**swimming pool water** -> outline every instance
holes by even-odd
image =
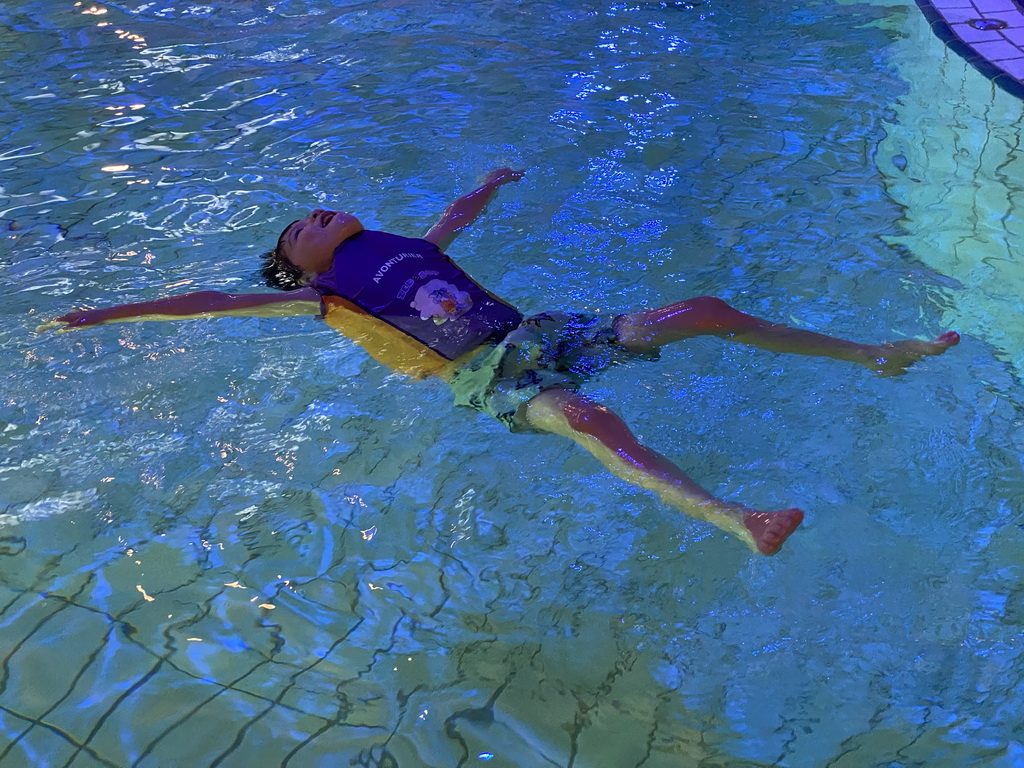
[[[911,3],[630,2],[188,2],[26,3],[0,9],[4,124],[0,152],[3,389],[0,436],[0,766],[254,765],[495,766],[1012,766],[1024,761],[1021,642],[1024,623],[1022,428],[1018,245],[1020,104],[943,50]],[[600,308],[608,313],[713,292],[748,312],[860,340],[934,336],[951,326],[965,333],[962,345],[892,381],[836,362],[778,355],[701,339],[603,375],[587,392],[618,409],[641,435],[717,494],[767,508],[801,505],[808,520],[775,559],[752,557],[741,545],[603,473],[592,459],[554,437],[506,434],[497,423],[453,406],[442,383],[407,381],[381,368],[344,337],[308,318],[129,324],[53,336],[32,329],[73,306],[148,299],[192,289],[253,290],[257,255],[304,206],[347,208],[370,226],[418,235],[485,171],[508,164],[528,170],[449,251],[485,285],[526,310]]]

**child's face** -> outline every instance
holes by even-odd
[[[363,227],[359,220],[350,214],[327,210],[315,209],[306,217],[295,222],[287,228],[280,241],[280,251],[291,263],[302,271],[319,274],[329,270],[333,262],[334,251],[344,240],[362,231]]]

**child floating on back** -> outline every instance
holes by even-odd
[[[640,442],[615,412],[579,392],[586,379],[615,363],[656,354],[662,345],[707,334],[772,351],[827,357],[860,364],[884,376],[898,375],[922,357],[941,354],[961,340],[952,330],[931,341],[912,340],[864,345],[749,316],[713,296],[701,296],[656,309],[612,316],[554,311],[527,316],[483,288],[444,253],[457,234],[475,220],[502,185],[521,179],[523,172],[504,168],[489,173],[478,188],[455,201],[422,239],[366,230],[354,215],[317,208],[282,231],[274,250],[266,255],[263,274],[269,285],[286,292],[241,294],[200,291],[152,301],[68,313],[45,325],[63,331],[116,322],[224,316],[320,315],[364,345],[371,354],[411,374],[441,376],[450,383],[457,403],[491,414],[513,431],[538,431],[565,436],[587,449],[617,476],[658,494],[668,505],[741,538],[753,551],[773,555],[805,517],[800,509],[761,511],[714,497],[663,456]]]

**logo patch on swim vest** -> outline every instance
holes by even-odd
[[[469,293],[460,290],[455,286],[443,280],[433,279],[418,289],[410,305],[420,313],[420,320],[431,318],[435,324],[441,324],[449,320],[458,318],[467,312],[473,304]]]

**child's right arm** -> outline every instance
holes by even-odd
[[[481,214],[500,186],[522,178],[524,171],[517,171],[510,168],[500,168],[487,174],[478,188],[454,201],[445,211],[441,218],[422,238],[434,244],[444,252],[458,234],[465,229]]]
[[[283,294],[260,293],[256,294],[230,294],[213,291],[201,291],[156,300],[90,310],[77,310],[58,317],[37,328],[37,333],[55,327],[58,333],[101,324],[154,320],[175,320],[227,316],[291,316],[323,314],[323,306],[320,294],[314,288],[306,287]]]

